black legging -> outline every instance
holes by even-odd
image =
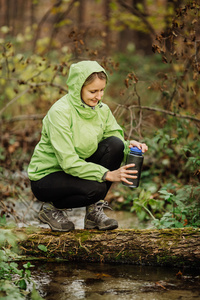
[[[73,208],[87,206],[96,202],[102,199],[104,199],[112,183],[107,181],[101,183],[96,181],[82,179],[65,173],[63,170],[58,172],[52,173],[37,181],[31,181],[31,188],[33,193],[38,200],[45,202],[52,202],[56,208]],[[124,145],[122,141],[116,137],[112,136],[104,140],[99,143],[97,151],[90,157],[86,161],[95,163],[103,166],[107,168],[111,171],[119,168],[123,159],[123,155]]]

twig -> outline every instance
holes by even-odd
[[[67,89],[60,85],[55,83],[49,82],[43,82],[41,83],[32,83],[31,82],[30,87],[37,87],[45,85],[48,86],[48,85],[52,87],[56,87],[60,89],[61,90],[65,91],[67,94],[68,90]]]
[[[12,123],[18,121],[34,120],[40,120],[44,118],[45,114],[35,114],[31,115],[21,115],[10,118],[12,119],[6,120],[0,120],[0,124],[4,123],[4,122],[8,123]]]
[[[140,95],[138,94],[136,85],[138,84],[136,82],[134,85],[134,90],[138,100],[139,112],[139,119],[138,123],[136,127],[136,131],[138,129],[139,136],[141,139],[141,132],[142,116],[141,101]]]
[[[74,4],[76,1],[77,0],[72,0],[69,4],[67,9],[63,12],[59,14],[57,14],[57,19],[56,17],[54,25],[59,24],[59,22],[67,18],[68,15],[72,9]],[[52,45],[53,37],[54,39],[59,30],[58,29],[55,25],[52,31],[48,47],[48,49],[49,51]],[[62,2],[63,1],[58,1],[58,7]]]
[[[161,287],[166,290],[167,290],[167,288],[158,282],[156,282],[156,286],[157,285]]]
[[[173,112],[157,108],[154,108],[146,106],[141,106],[141,109],[155,111],[170,115],[176,117],[190,120],[198,122],[200,122],[200,119],[190,116],[183,115]],[[132,108],[139,108],[137,107],[139,106],[136,105],[132,106]]]
[[[9,65],[7,56],[6,55],[6,49],[4,45],[2,44],[0,44],[2,47],[4,51],[5,55],[4,58],[5,58],[7,73],[7,79],[9,79],[10,75]]]
[[[50,67],[48,66],[47,66],[42,70],[38,71],[37,73],[26,80],[26,84],[27,83],[36,77],[38,77],[40,75]]]
[[[128,137],[128,141],[129,140],[132,134],[133,128],[133,111],[130,109],[129,108],[130,114],[130,123],[131,127],[129,131]]]
[[[18,100],[19,98],[25,94],[30,91],[30,87],[28,87],[28,88],[19,94],[15,97],[2,108],[0,112],[0,117],[6,109],[12,104]]]
[[[81,238],[78,238],[78,240],[80,247],[85,249],[87,253],[91,253],[91,252],[86,246],[82,245],[81,240]]]

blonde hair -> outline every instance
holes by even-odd
[[[107,83],[107,75],[102,71],[100,72],[95,72],[93,73],[89,76],[88,77],[85,81],[83,85],[83,87],[90,84],[91,83],[97,78],[101,79],[102,80],[106,80]]]

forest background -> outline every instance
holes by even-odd
[[[199,186],[200,174],[200,142],[199,138],[200,128],[200,83],[199,79],[200,67],[200,6],[197,1],[143,0],[83,0],[79,1],[73,0],[0,0],[0,167],[0,201],[1,217],[21,222],[26,214],[30,212],[36,200],[32,194],[27,176],[27,167],[34,148],[40,137],[42,119],[51,105],[67,92],[66,79],[70,65],[77,61],[89,59],[98,61],[109,73],[109,83],[105,93],[104,100],[110,107],[117,120],[123,128],[127,139],[134,139],[148,143],[149,150],[145,155],[140,187],[136,189],[127,188],[120,184],[114,184],[107,198],[115,209],[126,210],[136,213],[140,221],[144,222],[152,219],[152,225],[158,228],[169,228],[189,226],[198,227],[200,223],[200,190]],[[16,203],[21,203],[25,208],[23,215],[17,208]]]

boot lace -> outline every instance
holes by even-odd
[[[71,210],[69,209],[60,209],[56,208],[51,204],[49,204],[49,206],[44,208],[45,211],[46,209],[46,211],[51,213],[52,217],[60,223],[64,223],[68,222],[68,219],[67,210]]]
[[[103,201],[105,202],[97,202],[94,208],[94,212],[93,213],[95,214],[95,218],[98,220],[104,220],[108,219],[108,218],[105,213],[104,214],[103,208],[107,208],[111,210],[113,209],[109,206],[109,205],[107,201]]]
[[[57,209],[56,208],[54,212],[52,212],[52,217],[58,221],[56,222],[63,223],[64,223],[68,221],[67,211],[65,210]]]

